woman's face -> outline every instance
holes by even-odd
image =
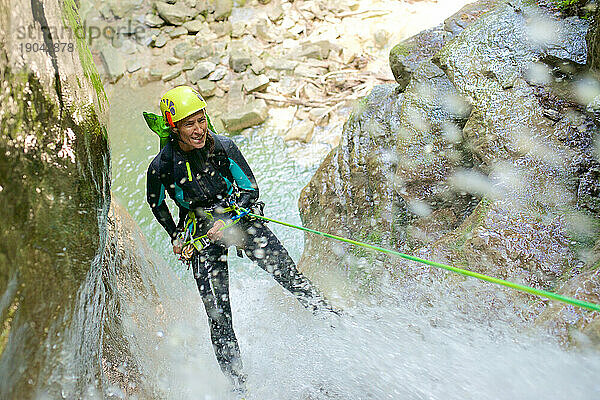
[[[183,151],[190,151],[196,149],[204,148],[206,141],[206,137],[208,129],[206,116],[204,110],[201,110],[177,122],[176,125],[180,138],[180,146]]]

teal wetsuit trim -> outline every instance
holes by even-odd
[[[253,191],[256,189],[252,186],[251,182],[247,176],[238,165],[235,161],[230,158],[229,159],[230,164],[229,168],[231,172],[233,177],[238,185],[239,188],[246,190]]]
[[[160,191],[159,202],[158,200],[157,206],[160,206],[162,204],[165,199],[165,189],[164,185],[161,184]]]
[[[188,209],[189,210],[191,209],[190,204],[184,200],[183,195],[183,190],[176,184],[174,184],[175,194],[176,199],[178,204],[183,207]]]

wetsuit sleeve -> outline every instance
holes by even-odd
[[[165,200],[165,188],[159,178],[157,170],[151,164],[147,172],[147,201],[155,217],[167,232],[172,239],[176,237],[177,233],[177,229],[174,221]]]
[[[259,189],[254,176],[250,167],[240,151],[233,141],[229,140],[227,144],[226,149],[229,159],[229,169],[240,191],[240,195],[237,202],[240,207],[247,208],[254,204],[259,199]]]

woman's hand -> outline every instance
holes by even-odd
[[[213,227],[208,230],[207,235],[210,240],[218,240],[222,239],[224,233],[220,230],[225,226],[225,224],[222,220],[218,220],[214,223]]]
[[[183,242],[180,238],[176,238],[176,239],[172,241],[173,250],[174,254],[181,254],[183,247]]]

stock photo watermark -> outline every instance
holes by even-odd
[[[63,26],[58,27],[54,26],[41,26],[37,25],[19,26],[15,29],[14,34],[18,42],[18,46],[21,53],[30,52],[74,52],[75,41],[86,41],[88,45],[92,45],[95,40],[104,39],[111,41],[118,36],[129,37],[135,40],[142,40],[146,33],[146,27],[142,25],[135,25],[129,20],[126,25],[114,26],[107,25],[103,26],[87,25],[77,26],[73,31],[71,28]]]

